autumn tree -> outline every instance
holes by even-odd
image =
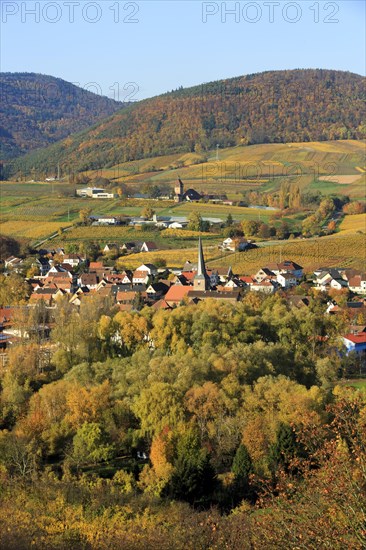
[[[251,220],[243,220],[241,224],[244,235],[249,236],[254,236],[258,234],[260,223],[259,221]]]
[[[141,213],[142,217],[146,218],[148,220],[152,219],[155,212],[152,208],[151,206],[148,206],[144,207]]]
[[[79,211],[79,218],[81,222],[83,225],[87,225],[90,223],[90,219],[91,209],[89,208],[84,208]]]

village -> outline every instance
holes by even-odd
[[[199,237],[197,249],[197,263],[187,261],[179,267],[158,266],[147,262],[140,265],[133,271],[128,269],[118,270],[115,266],[105,265],[103,261],[90,261],[85,255],[65,253],[63,248],[39,250],[38,255],[32,266],[38,273],[31,277],[22,276],[30,289],[26,305],[12,306],[6,303],[0,304],[0,348],[2,352],[2,361],[6,363],[6,350],[19,341],[19,331],[12,326],[13,315],[21,309],[34,307],[41,303],[56,314],[59,300],[66,299],[74,308],[79,308],[82,303],[96,296],[109,302],[117,311],[126,312],[140,311],[145,306],[155,309],[172,310],[182,305],[212,299],[234,304],[241,301],[248,292],[264,295],[280,293],[293,308],[305,308],[309,306],[310,295],[319,293],[328,298],[324,310],[324,315],[343,315],[349,319],[347,331],[339,335],[346,349],[345,353],[356,352],[364,369],[366,365],[366,274],[353,269],[320,267],[311,274],[306,274],[302,266],[289,259],[265,265],[251,275],[233,272],[232,268],[206,268],[202,241]],[[116,245],[120,253],[146,252],[158,250],[154,242],[124,243],[120,245],[106,244],[101,252],[106,256]],[[12,273],[22,274],[23,259],[12,256],[4,261],[4,274],[10,277]],[[230,249],[233,244],[231,239],[225,239],[220,247]]]

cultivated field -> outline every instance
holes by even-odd
[[[227,267],[231,265],[237,273],[253,274],[262,266],[272,262],[278,262],[285,259],[291,259],[304,267],[306,272],[311,272],[316,268],[321,266],[344,267],[351,267],[361,270],[365,268],[366,256],[366,235],[352,235],[324,237],[316,239],[287,241],[271,246],[267,246],[241,253],[229,253],[211,263],[217,267]]]
[[[68,223],[52,222],[24,221],[7,221],[9,222],[0,223],[0,233],[4,235],[10,236],[15,238],[19,237],[28,239],[32,241],[44,238],[57,232],[60,227],[66,227]]]
[[[342,221],[339,228],[340,232],[337,235],[351,234],[357,232],[362,232],[366,234],[366,214],[356,214],[354,215],[347,215]]]
[[[282,144],[266,144],[247,146],[240,146],[219,150],[219,159],[216,158],[216,151],[198,155],[194,153],[147,159],[118,165],[102,175],[127,184],[158,183],[172,183],[180,176],[186,185],[208,193],[223,192],[230,198],[238,200],[242,191],[250,189],[277,190],[283,180],[298,184],[303,189],[319,189],[324,193],[345,193],[356,198],[364,197],[365,181],[365,173],[363,168],[365,161],[365,142],[350,140],[337,141]],[[332,179],[336,177],[348,177],[348,185]]]
[[[219,161],[215,153],[172,155],[126,163],[99,172],[89,172],[90,176],[108,177],[118,186],[119,181],[138,189],[145,183],[155,184],[168,183],[172,188],[178,177],[182,178],[186,189],[190,187],[209,193],[226,193],[229,199],[240,201],[245,190],[277,191],[283,181],[299,185],[303,191],[320,191],[324,194],[347,194],[353,199],[364,200],[366,179],[364,152],[366,143],[351,140],[331,142],[256,145],[248,147],[241,146],[219,150]],[[169,201],[109,200],[94,200],[75,197],[75,185],[64,183],[24,183],[0,182],[0,230],[2,234],[29,240],[33,245],[77,221],[81,209],[90,209],[92,215],[133,216],[140,215],[145,206],[150,205],[158,216],[180,216],[189,217],[192,212],[199,212],[204,217],[225,220],[229,212],[235,220],[256,220],[271,224],[276,213],[270,210],[205,203],[193,203],[175,204]],[[215,258],[215,265],[227,267],[231,264],[243,273],[250,273],[264,263],[289,256],[310,270],[320,264],[361,267],[365,257],[365,237],[360,232],[366,233],[366,215],[345,216],[336,235],[308,241],[296,240],[261,247],[243,254],[228,254],[220,257],[217,246],[222,239],[220,235],[204,234],[205,246],[214,246],[208,252],[209,258]],[[79,244],[91,239],[103,246],[108,242],[155,241],[160,249],[156,254],[180,265],[191,249],[194,260],[197,235],[187,231],[171,232],[120,226],[101,227],[71,227],[51,241],[53,245]],[[298,230],[304,217],[309,214],[304,211],[284,218],[292,231]],[[128,259],[135,265],[142,259],[135,254]],[[144,254],[145,262],[151,257]]]

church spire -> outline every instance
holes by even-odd
[[[198,258],[197,275],[202,275],[207,276],[204,258],[202,244],[201,237],[199,237],[198,252]]]
[[[210,287],[210,281],[206,271],[202,245],[201,239],[199,236],[198,251],[198,258],[197,273],[194,278],[193,285],[194,283],[194,290],[208,290]]]

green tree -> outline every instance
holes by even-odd
[[[225,226],[228,227],[232,226],[233,224],[233,218],[230,212],[227,216],[225,223]]]
[[[71,456],[72,462],[79,467],[83,464],[93,463],[94,464],[111,459],[114,453],[114,449],[113,445],[109,443],[106,434],[100,425],[100,424],[92,422],[92,423],[85,422],[78,430],[73,439],[73,447]]]
[[[274,473],[280,466],[286,472],[294,471],[294,459],[300,455],[300,445],[297,441],[295,432],[291,426],[284,423],[280,423],[276,436],[276,440],[270,451],[270,459]]]
[[[249,477],[253,470],[252,461],[248,451],[245,445],[240,444],[237,450],[233,461],[232,468],[232,472],[234,475],[234,481],[239,485],[245,487],[249,484]]]
[[[191,504],[205,504],[208,498],[211,494],[215,486],[215,473],[210,461],[210,456],[207,449],[201,448],[198,435],[191,431],[189,431],[180,436],[177,444],[176,459],[174,462],[174,471],[168,485],[168,493],[172,498],[189,502]]]

